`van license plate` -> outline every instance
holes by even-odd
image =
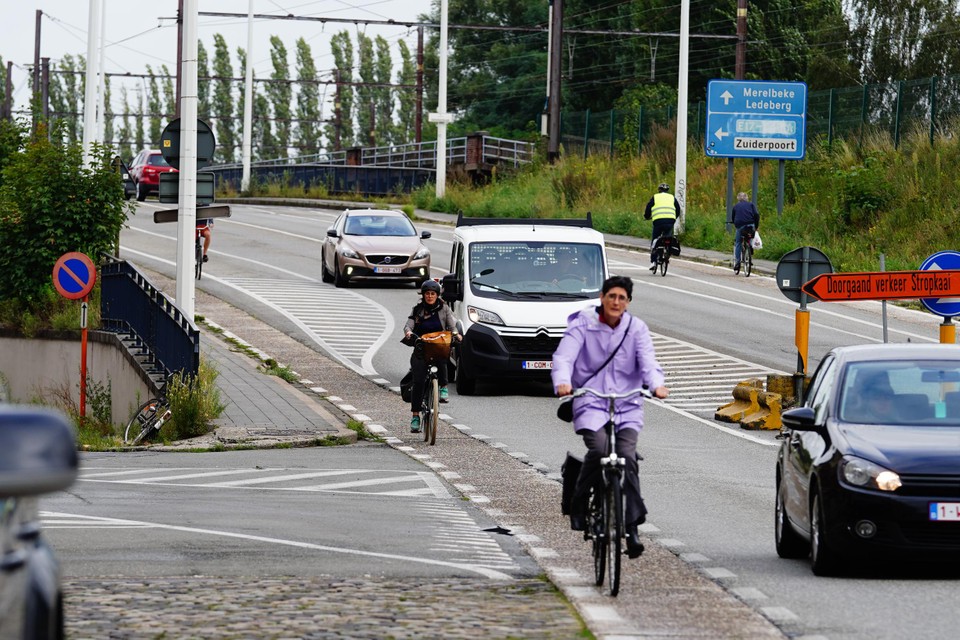
[[[540,370],[548,370],[552,369],[552,361],[523,361],[523,369]]]
[[[398,267],[375,267],[374,272],[380,274],[397,274],[401,273],[402,268]]]
[[[939,502],[939,503],[929,503],[929,519],[932,521],[960,521],[960,502]]]

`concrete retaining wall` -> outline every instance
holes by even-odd
[[[71,333],[27,339],[7,334],[0,336],[0,399],[6,391],[6,399],[12,402],[28,402],[40,400],[45,404],[54,404],[54,399],[68,390],[75,405],[79,405],[79,377],[81,346],[79,332]],[[88,357],[87,361],[88,379],[106,386],[109,381],[111,392],[112,423],[124,426],[140,402],[156,395],[149,380],[142,372],[115,334],[106,332],[92,331],[88,333]],[[90,388],[88,387],[87,411],[90,416]]]

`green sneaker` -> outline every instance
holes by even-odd
[[[410,423],[410,431],[413,433],[419,433],[421,429],[421,422],[419,416],[413,416]]]
[[[448,390],[447,387],[441,387],[439,390],[439,401],[442,403],[447,403],[449,398]]]

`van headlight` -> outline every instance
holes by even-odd
[[[903,485],[898,474],[866,460],[852,456],[845,456],[840,465],[840,471],[842,479],[849,484],[860,487],[888,491],[894,491]]]
[[[474,307],[468,305],[467,310],[468,318],[473,322],[477,322],[485,324],[498,325],[505,325],[501,318],[495,313]]]

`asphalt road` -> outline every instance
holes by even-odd
[[[952,635],[957,572],[933,567],[892,567],[880,557],[872,566],[841,578],[814,578],[806,562],[778,560],[773,547],[773,489],[776,442],[772,433],[747,433],[711,421],[708,409],[691,411],[669,406],[648,406],[648,427],[640,437],[642,483],[651,514],[647,533],[792,636],[843,638],[943,637]],[[302,344],[324,351],[361,374],[397,381],[406,370],[407,350],[399,344],[399,329],[417,297],[412,287],[359,287],[341,290],[320,283],[318,240],[337,214],[333,211],[235,206],[233,219],[217,223],[211,260],[204,272],[203,288],[296,337]],[[612,269],[635,277],[636,287],[631,311],[645,320],[656,334],[758,368],[792,373],[797,363],[793,332],[795,304],[783,297],[770,277],[737,278],[726,268],[675,259],[666,278],[649,276],[644,254],[610,250]],[[553,418],[554,402],[545,386],[484,387],[479,397],[456,397],[444,409],[450,421],[486,436],[491,444],[521,455],[548,475],[556,472],[566,450],[580,450],[580,440]],[[819,304],[812,306],[809,371],[830,346],[882,341],[881,303]],[[158,229],[139,215],[122,239],[125,257],[172,275],[173,230]],[[938,318],[888,305],[890,342],[937,341]],[[354,318],[350,339],[342,342],[344,326],[323,326],[295,303],[310,297],[313,307],[328,305]],[[449,227],[425,225],[435,234],[427,243],[434,253],[435,275],[441,275],[449,246]],[[291,283],[290,299],[280,295],[279,283]]]

